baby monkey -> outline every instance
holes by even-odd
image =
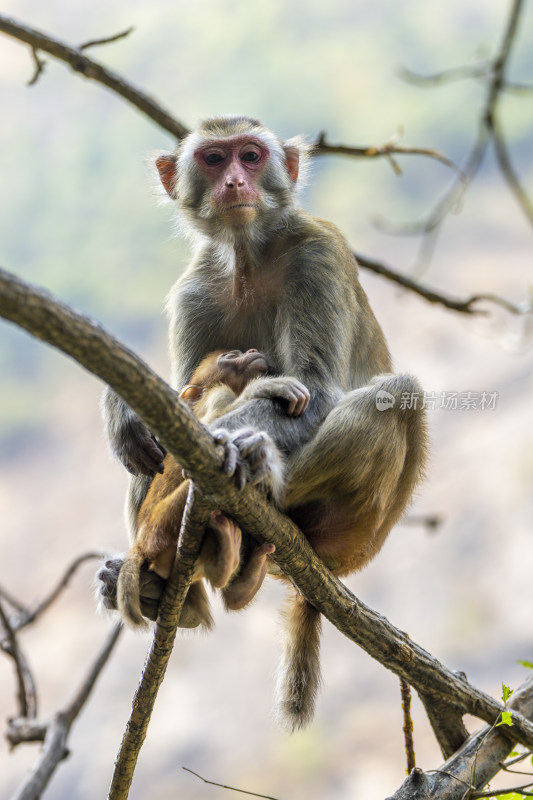
[[[168,453],[164,460],[164,472],[155,476],[137,515],[137,536],[120,570],[117,591],[118,606],[124,618],[133,625],[146,626],[146,620],[141,611],[139,593],[141,569],[147,568],[164,580],[169,577],[176,554],[176,546],[190,484],[178,463]],[[276,547],[271,544],[255,545],[240,529],[235,522],[217,510],[211,514],[191,585],[185,601],[179,623],[181,627],[213,626],[203,577],[215,588],[220,588],[226,609],[240,610],[251,601],[263,582],[267,569],[267,557]],[[296,418],[303,414],[309,402],[309,393],[304,385],[294,378],[268,376],[270,368],[266,356],[255,349],[212,352],[204,358],[191,377],[191,382],[180,391],[180,398],[189,404],[204,425],[249,400],[260,397],[280,400],[280,412]],[[277,468],[283,472],[281,460]]]

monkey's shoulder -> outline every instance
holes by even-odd
[[[344,236],[337,226],[329,221],[314,216],[302,210],[298,216],[298,220],[292,229],[292,240],[299,250],[301,258],[311,258],[333,263],[352,275],[357,276],[357,263]]]
[[[288,250],[287,285],[297,287],[306,286],[309,291],[325,292],[329,294],[352,289],[354,296],[359,293],[358,265],[343,235],[334,224],[306,213],[302,211],[296,224],[291,231]]]

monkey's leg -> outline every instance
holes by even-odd
[[[402,515],[411,497],[414,488],[423,475],[426,459],[426,434],[425,411],[412,406],[422,395],[419,385],[411,376],[383,375],[373,379],[369,385],[348,393],[330,412],[312,440],[297,452],[290,461],[285,507],[288,513],[303,529],[311,544],[329,567],[339,575],[347,574],[361,567],[378,552],[391,528]]]
[[[219,511],[213,511],[211,514],[199,560],[197,576],[207,578],[214,588],[221,588],[227,585],[231,577],[237,569],[240,563],[241,539],[241,531],[234,521],[224,515]]]
[[[151,569],[165,579],[169,576],[174,559],[175,551],[189,487],[189,481],[182,478],[180,468],[180,483],[176,486],[172,483],[167,487],[171,490],[161,497],[156,491],[156,478],[138,514],[138,533],[134,545],[149,563]],[[165,476],[161,476],[162,484]]]
[[[259,589],[266,575],[268,564],[267,557],[276,550],[274,544],[262,544],[254,547],[248,559],[244,561],[242,568],[222,591],[222,599],[227,610],[239,610],[245,607],[253,598]]]

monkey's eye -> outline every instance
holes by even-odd
[[[253,150],[249,150],[242,154],[241,159],[242,161],[250,163],[255,163],[260,160],[261,156],[257,151]]]
[[[224,156],[222,154],[215,152],[204,155],[205,162],[209,165],[216,165],[220,163],[224,160]]]

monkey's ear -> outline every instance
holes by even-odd
[[[284,149],[285,150],[286,164],[287,172],[293,183],[296,183],[299,173],[300,153],[298,148],[287,144]]]
[[[168,194],[172,199],[176,199],[176,180],[177,176],[176,161],[176,156],[172,154],[162,154],[156,159],[155,163],[158,170],[161,181]]]
[[[194,403],[199,400],[203,393],[203,388],[197,385],[191,384],[184,387],[180,393],[179,397],[186,402],[190,403]]]

